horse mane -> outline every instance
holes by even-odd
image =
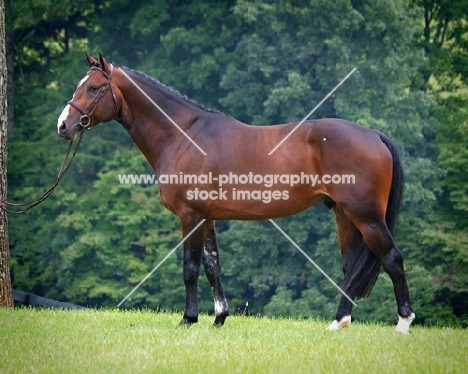
[[[157,79],[150,76],[144,73],[127,67],[112,63],[115,66],[125,70],[129,72],[153,86],[155,86],[164,90],[167,92],[180,98],[186,102],[195,106],[198,108],[210,113],[222,114],[222,115],[230,117],[228,115],[220,111],[209,108],[179,92],[179,91],[161,82]]]

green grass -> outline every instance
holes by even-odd
[[[394,326],[354,323],[349,328],[333,332],[325,331],[329,321],[305,320],[279,318],[229,317],[224,328],[212,328],[213,316],[202,315],[198,324],[188,328],[176,328],[183,315],[145,311],[100,310],[70,311],[19,308],[12,310],[0,310],[0,373],[255,373],[468,373],[468,331],[460,329],[411,327],[411,333],[404,335],[394,332]]]

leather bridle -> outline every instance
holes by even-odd
[[[99,93],[93,101],[88,109],[88,110],[83,109],[82,107],[72,101],[72,100],[68,101],[68,104],[74,108],[83,115],[82,116],[78,124],[85,129],[87,129],[90,123],[90,118],[95,111],[99,105],[103,97],[109,88],[110,87],[113,99],[118,111],[118,106],[117,99],[112,86],[111,81],[113,74],[114,70],[114,66],[110,63],[110,73],[108,74],[101,68],[97,66],[92,66],[90,70],[95,70],[100,71],[107,80],[106,84],[102,87]]]
[[[73,140],[70,143],[64,160],[55,182],[46,192],[36,199],[23,203],[12,203],[5,200],[0,200],[0,209],[8,213],[17,214],[23,214],[44,201],[50,196],[72,163],[80,145],[85,130],[89,128],[90,118],[97,108],[108,89],[110,87],[113,99],[118,111],[118,103],[113,89],[111,83],[114,68],[112,64],[110,64],[110,73],[108,74],[99,67],[97,66],[92,66],[90,70],[99,70],[107,79],[106,84],[102,87],[100,92],[96,97],[89,108],[85,110],[77,104],[70,100],[68,104],[80,112],[82,116],[79,123],[75,127],[72,133],[80,132],[79,138],[71,157],[69,157],[71,151]],[[24,209],[15,211],[8,209],[7,206],[13,206],[17,207],[26,206]]]

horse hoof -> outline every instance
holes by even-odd
[[[179,324],[179,327],[189,327],[193,324],[198,322],[198,317],[186,317],[184,316],[182,320]]]
[[[340,321],[336,320],[335,320],[328,326],[327,330],[332,331],[338,330],[342,328],[347,327],[351,324],[351,316],[345,316],[341,318]]]
[[[415,314],[413,312],[411,315],[407,317],[403,317],[399,316],[399,320],[396,329],[396,331],[401,333],[406,334],[409,332],[409,328],[411,324],[415,318]]]
[[[222,327],[224,324],[227,316],[225,315],[218,315],[220,316],[216,316],[213,326],[216,327]]]

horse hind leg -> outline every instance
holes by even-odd
[[[344,280],[341,289],[353,300],[357,297],[366,297],[376,280],[380,269],[380,262],[367,246],[360,232],[351,220],[347,217],[342,208],[335,204],[331,206],[335,214],[338,233],[338,240],[342,255],[342,268],[344,275]],[[348,327],[351,323],[351,313],[353,306],[352,302],[348,298],[342,295],[339,306],[334,320],[326,330],[337,330],[344,327]]]
[[[209,221],[205,227],[205,235],[203,252],[202,256],[205,272],[213,293],[215,317],[214,326],[220,327],[224,325],[225,320],[229,314],[229,310],[221,281],[221,268],[215,228],[215,221]]]
[[[415,317],[411,306],[408,287],[403,265],[403,257],[401,252],[395,244],[392,236],[384,220],[384,219],[372,221],[368,219],[364,221],[354,220],[359,230],[362,234],[365,241],[372,251],[380,261],[384,270],[390,277],[393,283],[395,296],[398,309],[399,320],[396,331],[403,333],[407,333],[411,324]]]

